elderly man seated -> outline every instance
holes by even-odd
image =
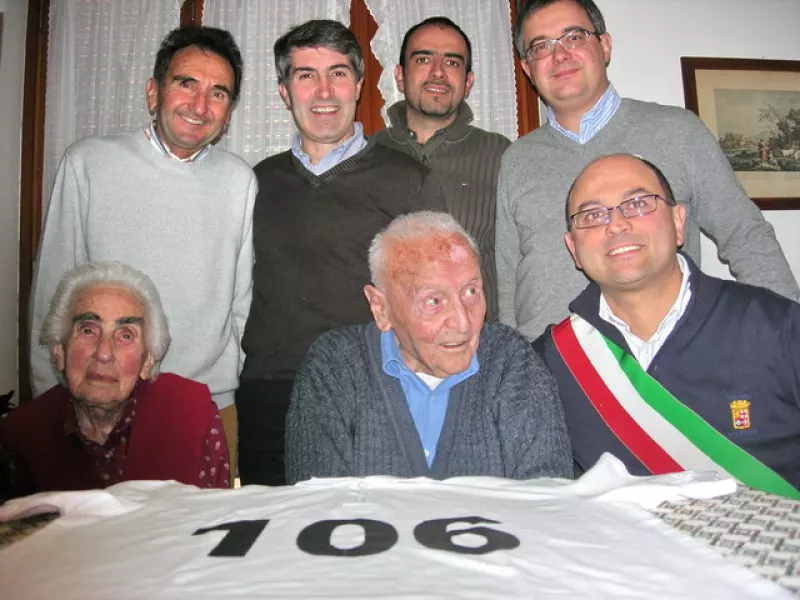
[[[364,288],[375,323],[348,327],[324,334],[312,345],[294,386],[287,422],[287,478],[292,483],[312,477],[386,475],[442,479],[454,476],[480,475],[524,479],[543,476],[571,477],[571,457],[563,413],[553,378],[520,334],[502,324],[484,324],[485,306],[477,244],[449,214],[424,211],[398,217],[372,240],[368,257],[373,284]]]
[[[593,282],[570,304],[571,317],[546,332],[536,343],[558,381],[577,463],[583,470],[593,466],[603,452],[612,452],[635,474],[658,474],[688,469],[713,470],[728,474],[753,487],[800,499],[800,305],[765,289],[707,276],[686,256],[676,251],[684,239],[686,208],[676,202],[665,176],[655,165],[631,155],[614,155],[595,160],[579,175],[568,195],[566,243],[577,265]]]
[[[89,263],[65,273],[58,286],[42,328],[40,342],[49,347],[53,364],[62,382],[0,420],[0,496],[11,497],[41,491],[102,488],[121,481],[137,479],[171,479],[203,487],[227,487],[230,474],[228,452],[220,418],[207,386],[172,374],[157,374],[170,340],[167,322],[157,291],[147,276],[118,262]]]

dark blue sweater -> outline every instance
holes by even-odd
[[[687,309],[666,341],[654,358],[647,371],[678,399],[728,438],[777,472],[796,487],[800,487],[800,305],[765,289],[706,276],[688,258],[692,296]],[[604,451],[614,453],[633,474],[650,474],[645,466],[617,439],[592,406],[565,365],[553,342],[552,326],[534,343],[558,381],[577,467],[582,470],[590,469]],[[598,316],[600,289],[592,282],[570,305],[570,310],[584,318],[620,347],[629,350],[621,332]],[[741,399],[750,401],[751,428],[738,430],[733,427],[730,402]]]

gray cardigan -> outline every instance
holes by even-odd
[[[478,350],[479,372],[451,389],[447,411],[434,462],[429,469],[400,382],[383,372],[379,331],[372,323],[339,329],[322,335],[312,346],[295,381],[287,422],[286,449],[287,482],[292,483],[314,477],[389,475],[403,477],[423,476],[440,479],[456,476],[493,476],[523,479],[545,476],[572,477],[571,449],[555,382],[542,361],[520,334],[501,324],[488,324],[483,329]]]

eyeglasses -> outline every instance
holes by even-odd
[[[555,53],[556,44],[560,44],[565,50],[572,50],[586,44],[592,35],[598,35],[597,33],[581,28],[577,28],[569,31],[558,38],[547,40],[537,40],[532,42],[527,49],[525,55],[529,60],[540,60],[549,57]]]
[[[654,212],[657,208],[659,199],[668,205],[674,205],[674,201],[669,201],[657,194],[647,194],[632,198],[612,207],[595,207],[577,212],[569,217],[570,222],[576,229],[587,229],[606,225],[610,223],[612,211],[617,210],[627,219],[638,217]]]

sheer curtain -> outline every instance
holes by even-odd
[[[240,156],[253,165],[268,156],[288,149],[296,129],[290,113],[285,107],[279,95],[273,55],[273,43],[291,27],[312,19],[334,19],[349,25],[350,0],[204,0],[203,24],[226,29],[232,33],[243,55],[244,67],[244,80],[238,105],[233,111],[229,131],[219,145]]]
[[[163,37],[180,22],[180,0],[105,0],[101,2],[82,0],[51,0],[45,107],[45,143],[43,173],[43,203],[46,209],[59,161],[68,145],[86,136],[118,133],[144,127],[149,121],[145,95],[145,83],[152,74],[156,53]]]
[[[394,79],[394,69],[398,61],[402,37],[411,26],[431,16],[446,16],[459,25],[469,37],[472,44],[473,71],[477,80],[467,101],[475,115],[474,126],[501,133],[513,140],[517,138],[517,118],[510,8],[509,0],[373,0],[365,0],[369,10],[378,25],[378,30],[371,43],[373,51],[383,68],[379,83],[379,88],[385,101],[384,118],[387,122],[385,109],[403,97],[397,89]]]

